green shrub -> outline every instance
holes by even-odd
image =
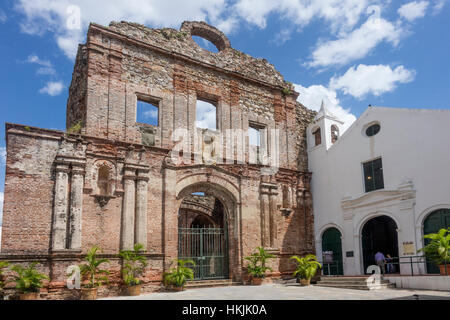
[[[423,248],[417,251],[424,252],[426,255],[428,257],[438,265],[447,263],[448,265],[450,262],[450,228],[446,229],[441,229],[436,233],[425,235],[423,239],[431,239],[430,243]]]
[[[190,260],[183,260],[179,259],[174,262],[176,262],[176,266],[172,268],[168,272],[164,274],[164,283],[166,286],[171,285],[178,287],[182,287],[186,284],[187,280],[194,280],[194,273],[192,268],[185,266],[188,264],[195,266],[194,261]]]
[[[244,259],[250,262],[247,265],[247,271],[252,277],[259,278],[264,278],[267,271],[273,271],[272,268],[266,266],[266,261],[269,259],[275,258],[275,256],[271,254],[267,253],[263,247],[256,247],[257,252],[254,253]]]
[[[142,274],[147,264],[146,257],[139,253],[143,250],[143,244],[134,244],[134,250],[124,250],[119,253],[119,256],[123,259],[122,274],[124,282],[128,286],[134,286],[140,284],[140,280],[139,278]]]
[[[308,255],[304,257],[292,256],[291,259],[295,259],[297,263],[297,265],[296,269],[293,274],[293,276],[302,279],[310,280],[316,274],[317,270],[317,269],[322,267],[320,263],[317,260],[315,255],[311,254]]]
[[[14,265],[10,269],[18,274],[13,278],[16,283],[16,289],[21,293],[32,293],[39,292],[39,290],[43,285],[43,280],[45,279],[50,280],[46,275],[39,273],[36,269],[37,262],[33,262],[26,268],[20,265]]]
[[[5,285],[4,279],[3,270],[7,268],[10,264],[11,263],[3,261],[1,262],[0,263],[0,292],[2,291]]]
[[[101,269],[100,266],[102,264],[110,261],[107,259],[97,259],[97,251],[101,249],[97,246],[93,246],[88,252],[85,258],[86,264],[79,265],[81,274],[89,280],[89,283],[85,286],[89,288],[94,288],[100,286],[104,283],[108,283],[108,277],[104,275],[109,274],[109,271]]]

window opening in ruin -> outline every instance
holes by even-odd
[[[103,166],[99,168],[98,173],[98,182],[97,180],[98,191],[99,195],[104,195],[104,196],[108,195],[109,191],[109,168],[105,166]]]
[[[331,142],[334,143],[338,140],[339,136],[339,129],[336,125],[332,125],[331,128]]]
[[[249,137],[250,158],[250,163],[258,163],[262,164],[264,159],[264,153],[267,152],[266,143],[266,131],[267,131],[265,127],[261,125],[253,123],[249,123],[248,135]]]
[[[315,140],[315,146],[317,146],[321,144],[321,129],[319,128],[317,128],[313,133]]]
[[[363,163],[364,178],[365,184],[365,192],[368,192],[384,188],[383,168],[382,163],[382,159],[380,158],[369,162]]]
[[[192,38],[200,47],[208,51],[215,53],[219,52],[218,48],[210,41],[206,39],[199,36],[194,36],[193,34]]]
[[[158,101],[138,99],[137,104],[137,117],[136,122],[141,123],[148,124],[154,126],[159,126],[159,103]]]
[[[201,100],[197,100],[196,107],[196,121],[195,123],[197,128],[213,130],[217,130],[217,107],[212,103],[207,101]]]

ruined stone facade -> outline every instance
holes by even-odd
[[[67,132],[62,132],[6,123],[7,149],[6,173],[1,259],[17,262],[41,261],[41,267],[52,279],[43,292],[50,298],[72,297],[75,292],[65,289],[66,267],[81,262],[84,253],[93,245],[101,246],[103,255],[110,258],[111,282],[100,294],[117,294],[120,290],[120,262],[116,255],[121,249],[129,249],[136,243],[143,243],[149,263],[145,275],[145,291],[158,290],[161,286],[162,274],[178,255],[178,217],[180,210],[189,209],[191,193],[202,192],[218,200],[223,207],[228,237],[229,277],[235,281],[243,281],[246,257],[258,246],[264,246],[278,257],[271,262],[274,271],[269,278],[290,275],[294,266],[289,259],[291,255],[314,252],[313,218],[306,145],[306,128],[315,114],[296,101],[298,94],[274,67],[265,60],[252,57],[232,48],[228,39],[222,32],[202,22],[184,22],[180,29],[153,29],[127,22],[113,23],[108,27],[90,24],[86,44],[79,46],[67,107]],[[202,143],[207,141],[205,133],[213,137],[230,129],[248,130],[252,124],[261,128],[278,130],[279,169],[271,174],[262,174],[264,165],[249,160],[250,145],[246,139],[243,163],[227,158],[226,146],[222,145],[221,161],[175,164],[171,159],[171,150],[176,144],[172,136],[176,129],[185,128],[191,133],[199,133]],[[195,127],[196,99],[212,101],[217,108],[217,130],[209,132]],[[158,107],[158,126],[136,122],[137,100],[149,101]],[[214,53],[201,48],[191,39],[193,35],[203,37],[216,45],[218,52]],[[195,158],[195,144],[191,138],[190,146]],[[212,209],[205,202],[202,211]]]

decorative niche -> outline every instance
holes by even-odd
[[[96,201],[102,209],[109,203],[112,198],[117,198],[114,196],[115,188],[115,166],[111,162],[102,160],[104,161],[98,161],[94,167],[94,179],[95,183],[94,186],[94,191],[93,195]]]

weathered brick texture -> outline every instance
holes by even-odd
[[[79,46],[67,107],[67,132],[41,129],[12,124],[6,124],[7,148],[6,177],[1,258],[22,262],[40,260],[44,271],[52,277],[44,292],[47,298],[76,298],[76,294],[64,289],[65,269],[71,264],[80,262],[84,254],[92,245],[100,245],[103,254],[112,258],[110,267],[116,273],[110,286],[103,289],[102,294],[119,294],[119,261],[115,256],[121,249],[130,247],[137,242],[143,242],[149,263],[146,273],[145,290],[154,291],[160,287],[162,273],[178,255],[178,215],[182,201],[195,192],[204,192],[221,202],[228,229],[230,278],[240,282],[243,278],[244,257],[252,253],[255,247],[263,245],[278,256],[271,263],[274,270],[272,277],[289,275],[293,267],[290,255],[313,252],[313,220],[306,146],[306,127],[315,114],[296,101],[298,94],[274,67],[264,59],[257,59],[232,48],[228,39],[222,32],[202,22],[184,22],[180,29],[151,29],[134,23],[114,22],[107,27],[91,23],[86,44]],[[209,132],[213,136],[228,129],[248,130],[250,125],[279,130],[280,170],[269,175],[261,175],[263,165],[249,163],[249,144],[245,144],[245,163],[229,162],[211,164],[203,163],[175,165],[169,157],[173,145],[172,134],[178,127],[200,132],[195,126],[196,99],[213,101],[217,108],[217,132]],[[155,100],[159,108],[159,127],[136,122],[137,99]],[[214,42],[220,52],[214,53],[200,48],[190,36],[197,35]]]

